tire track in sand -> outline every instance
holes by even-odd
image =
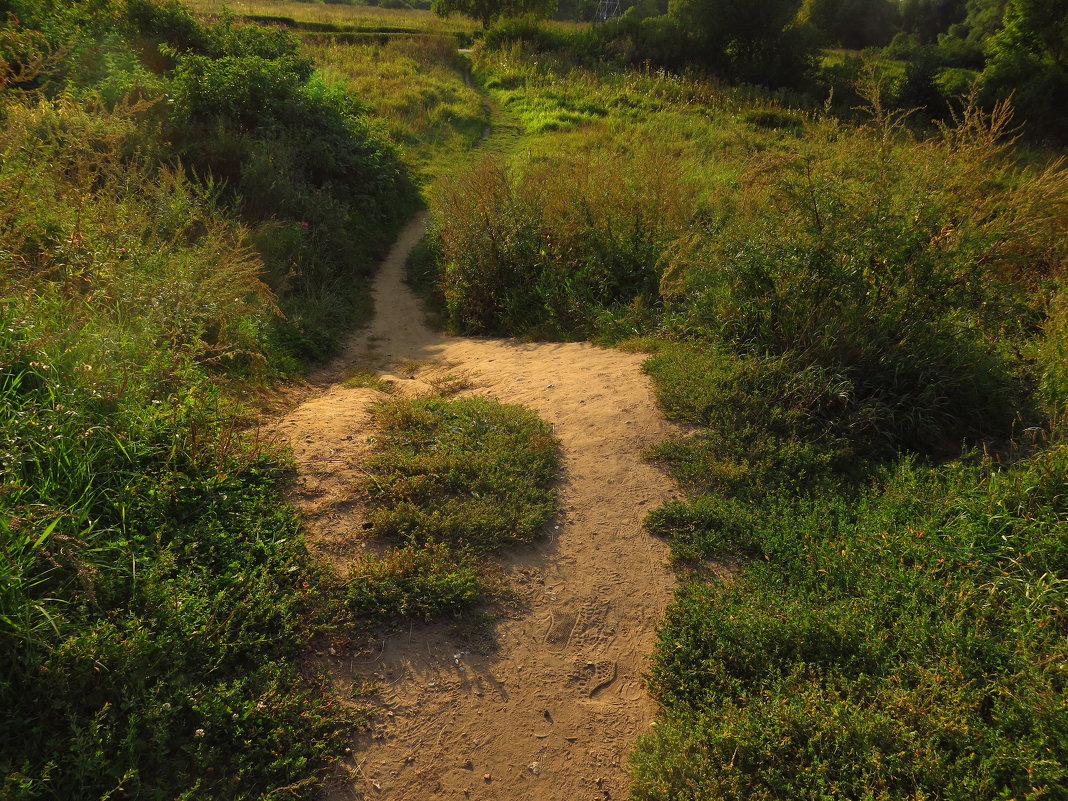
[[[469,391],[528,406],[552,424],[562,444],[561,512],[542,542],[509,550],[500,559],[505,575],[523,598],[519,609],[494,623],[492,634],[472,637],[442,624],[422,626],[385,638],[371,654],[321,656],[343,696],[356,680],[377,682],[379,711],[369,732],[354,734],[353,750],[327,794],[330,799],[569,801],[626,798],[626,753],[656,712],[641,679],[654,643],[654,627],[670,598],[674,582],[666,564],[667,548],[642,530],[645,512],[678,495],[668,477],[640,457],[643,449],[673,431],[657,412],[648,380],[639,370],[644,356],[577,343],[531,344],[508,340],[444,336],[426,328],[419,304],[403,282],[405,260],[425,230],[425,214],[407,225],[380,270],[374,288],[376,315],[370,330],[354,337],[344,355],[314,379],[321,391],[287,415],[277,429],[292,445],[299,470],[292,497],[303,509],[310,544],[343,567],[361,549],[359,501],[353,494],[369,431],[368,407],[377,393],[336,383],[356,365],[372,365],[403,392],[426,391],[435,377],[458,376],[471,382]],[[409,361],[422,363],[399,373],[384,368]]]

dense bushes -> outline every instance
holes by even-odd
[[[895,446],[929,451],[967,437],[1005,435],[1022,405],[1010,374],[1014,359],[1003,343],[1026,336],[1042,312],[1031,294],[1043,272],[1061,259],[1066,175],[1059,170],[1022,176],[1001,155],[999,120],[975,112],[936,141],[910,142],[887,120],[847,132],[831,124],[810,129],[802,150],[779,160],[765,191],[753,191],[732,220],[708,232],[704,247],[686,253],[684,299],[681,319],[672,324],[686,331],[706,330],[750,353],[793,354],[839,376],[851,396],[853,438],[884,437]]]
[[[0,575],[0,796],[7,798],[222,798],[311,797],[322,772],[343,746],[350,716],[314,676],[300,676],[295,665],[317,621],[342,618],[343,593],[314,598],[308,591],[321,572],[304,550],[295,517],[279,496],[285,462],[255,441],[226,385],[291,367],[294,352],[322,352],[344,324],[302,331],[301,308],[352,319],[352,303],[338,290],[363,273],[407,200],[393,154],[359,103],[318,81],[286,35],[233,23],[198,23],[176,4],[98,2],[9,2],[0,36]]]
[[[629,172],[607,159],[594,158],[582,165],[531,165],[510,170],[491,156],[456,179],[444,182],[436,192],[436,239],[441,250],[442,290],[449,320],[458,330],[527,333],[555,336],[587,335],[596,329],[598,317],[655,300],[657,292],[658,264],[668,239],[680,226],[688,192],[669,164],[649,152],[633,159]]]

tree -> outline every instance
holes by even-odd
[[[885,46],[898,30],[898,7],[890,0],[806,0],[798,17],[808,22],[824,35],[828,43],[837,43],[847,48],[858,49],[873,46]]]
[[[1068,4],[1061,0],[1010,0],[1005,10],[1003,28],[987,40],[988,63],[981,76],[981,87],[984,100],[989,103],[1011,97],[1018,115],[1026,121],[1033,132],[1050,136],[1061,141],[1068,141]]]
[[[671,0],[669,12],[681,31],[685,31],[698,58],[711,68],[724,72],[733,79],[773,85],[788,85],[796,82],[808,69],[815,42],[808,34],[812,29],[793,25],[801,0]]]
[[[503,17],[514,17],[528,15],[543,18],[551,16],[556,10],[558,0],[432,0],[431,8],[438,16],[446,17],[454,13],[460,13],[478,20],[485,30],[494,21]]]
[[[901,4],[901,16],[903,29],[914,36],[920,44],[933,44],[937,41],[939,34],[945,33],[951,25],[964,21],[967,13],[965,0],[904,0]]]

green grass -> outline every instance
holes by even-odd
[[[399,542],[419,545],[442,543],[485,552],[514,543],[534,540],[555,511],[555,497],[552,488],[557,461],[556,442],[546,424],[524,408],[476,397],[448,400],[437,397],[418,400],[398,399],[384,402],[376,408],[376,452],[365,466],[370,476],[365,486],[372,508],[369,518],[376,536]]]
[[[391,620],[403,615],[426,620],[446,614],[459,615],[508,594],[487,563],[487,554],[511,545],[536,539],[557,510],[553,487],[558,461],[557,444],[547,425],[528,410],[479,397],[452,399],[434,396],[420,399],[396,398],[379,402],[373,408],[376,426],[373,453],[364,466],[368,534],[383,551],[360,559],[349,572],[344,602],[357,621]]]
[[[655,532],[672,537],[673,548],[695,558],[741,557],[742,567],[732,582],[691,582],[680,590],[661,630],[651,688],[666,709],[663,717],[634,753],[636,799],[865,797],[875,799],[935,797],[984,799],[1056,797],[1066,775],[1064,593],[1068,583],[1065,448],[1056,446],[1007,470],[977,458],[935,470],[905,461],[883,474],[857,497],[824,491],[794,502],[774,495],[755,505],[710,497],[656,512],[649,521]]]
[[[488,111],[480,94],[464,83],[467,61],[457,52],[455,42],[449,37],[422,37],[394,39],[384,43],[304,42],[303,52],[312,59],[330,80],[344,86],[346,90],[366,99],[380,119],[384,120],[390,137],[400,148],[407,167],[425,183],[461,163],[478,141],[488,121]]]
[[[351,388],[370,388],[388,394],[392,392],[394,388],[391,384],[374,373],[362,371],[357,371],[342,382],[344,386]]]
[[[233,14],[263,18],[275,17],[293,21],[298,24],[308,24],[340,30],[408,30],[421,33],[444,34],[469,34],[480,26],[477,22],[458,16],[442,19],[426,9],[387,8],[371,5],[304,2],[296,0],[190,0],[186,4],[194,11],[210,14],[219,14],[227,7]]]

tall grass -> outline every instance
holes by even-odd
[[[652,148],[625,162],[593,156],[565,165],[560,163],[505,166],[499,157],[488,156],[472,169],[438,185],[432,198],[436,216],[435,236],[440,255],[441,289],[450,323],[459,330],[519,333],[566,337],[594,333],[600,318],[614,313],[643,315],[644,306],[656,301],[661,254],[683,223],[690,191],[670,163]]]

